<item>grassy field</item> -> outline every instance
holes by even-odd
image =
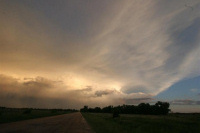
[[[97,133],[199,133],[200,131],[200,114],[170,114],[166,116],[161,116],[141,115],[120,115],[120,117],[116,118],[112,118],[112,114],[92,113],[82,113],[87,122],[91,125],[92,129]]]
[[[6,108],[8,109],[0,109],[0,124],[3,123],[5,123],[17,121],[30,119],[44,117],[50,116],[63,114],[67,113],[71,113],[73,111],[60,110],[56,110],[40,109],[17,109],[9,108],[11,109]]]

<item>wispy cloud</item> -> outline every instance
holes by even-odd
[[[199,90],[196,88],[194,88],[189,90],[192,92],[197,92]]]
[[[187,99],[182,99],[178,100],[175,100],[171,102],[169,102],[173,105],[200,105],[200,101]]]

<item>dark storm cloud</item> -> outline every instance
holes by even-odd
[[[29,87],[42,88],[52,88],[53,86],[51,82],[41,77],[37,77],[35,80],[27,81],[23,83],[25,87]]]
[[[104,95],[109,95],[114,93],[116,91],[114,90],[99,90],[101,91],[96,91],[95,94],[97,97],[102,97]]]
[[[18,107],[31,107],[50,108],[54,108],[52,107],[61,108],[66,108],[70,106],[70,107],[79,108],[82,104],[81,99],[85,96],[83,96],[79,93],[75,92],[77,91],[64,90],[59,87],[63,84],[61,82],[53,81],[42,77],[30,78],[32,80],[28,81],[26,80],[24,81],[14,78],[10,76],[2,75],[1,73],[0,78],[0,98],[1,96],[0,104],[1,106]],[[75,93],[77,97],[79,95],[79,99],[74,98]]]
[[[92,91],[93,90],[92,86],[86,86],[86,87],[80,90],[81,91]]]
[[[26,78],[25,76],[24,80],[34,80],[34,78]]]
[[[52,90],[56,83],[57,82],[53,81],[40,77],[32,78],[32,80],[28,81],[21,81],[18,79],[8,76],[2,75],[1,73],[0,78],[0,88],[1,94],[5,93],[9,93],[19,95],[24,95],[22,94],[31,95],[41,95],[41,93],[43,93],[47,90]]]
[[[0,95],[1,97],[0,104],[6,106],[15,106],[13,107],[21,106],[34,105],[31,103],[35,103],[36,106],[37,104],[38,98],[46,97],[46,95],[44,92],[52,88],[53,87],[53,83],[51,81],[38,77],[35,79],[31,78],[31,81],[25,81],[20,82],[19,79],[16,79],[12,77],[3,75],[0,75]]]
[[[136,98],[128,99],[124,99],[125,103],[128,104],[134,104],[145,103],[149,103],[153,101],[154,99],[150,97],[146,97],[148,98]]]
[[[0,106],[13,107],[25,107],[42,108],[77,108],[77,109],[81,107],[80,105],[77,105],[78,102],[74,100],[72,100],[65,98],[54,98],[44,97],[30,96],[24,95],[24,96],[10,93],[6,95],[1,95],[0,93],[1,99],[0,104],[2,105]],[[83,104],[81,103],[79,102],[79,104]]]
[[[92,86],[86,86],[85,88],[74,90],[80,93],[91,93],[93,90]]]

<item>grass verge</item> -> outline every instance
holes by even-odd
[[[182,114],[171,114],[166,116],[162,116],[142,115],[120,115],[120,117],[116,118],[112,118],[112,114],[91,113],[82,113],[87,122],[91,125],[92,129],[97,133],[199,133],[200,131],[200,114],[188,114],[190,115]]]

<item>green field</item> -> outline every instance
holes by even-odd
[[[94,113],[82,113],[87,122],[89,123],[93,130],[97,133],[199,133],[200,131],[200,114],[171,114],[164,116],[143,115],[120,115],[120,117],[116,118],[112,118],[112,114]]]
[[[17,121],[30,119],[44,117],[56,115],[59,115],[74,112],[72,111],[65,110],[47,109],[24,109],[8,108],[0,108],[0,124],[3,123],[5,123]]]

